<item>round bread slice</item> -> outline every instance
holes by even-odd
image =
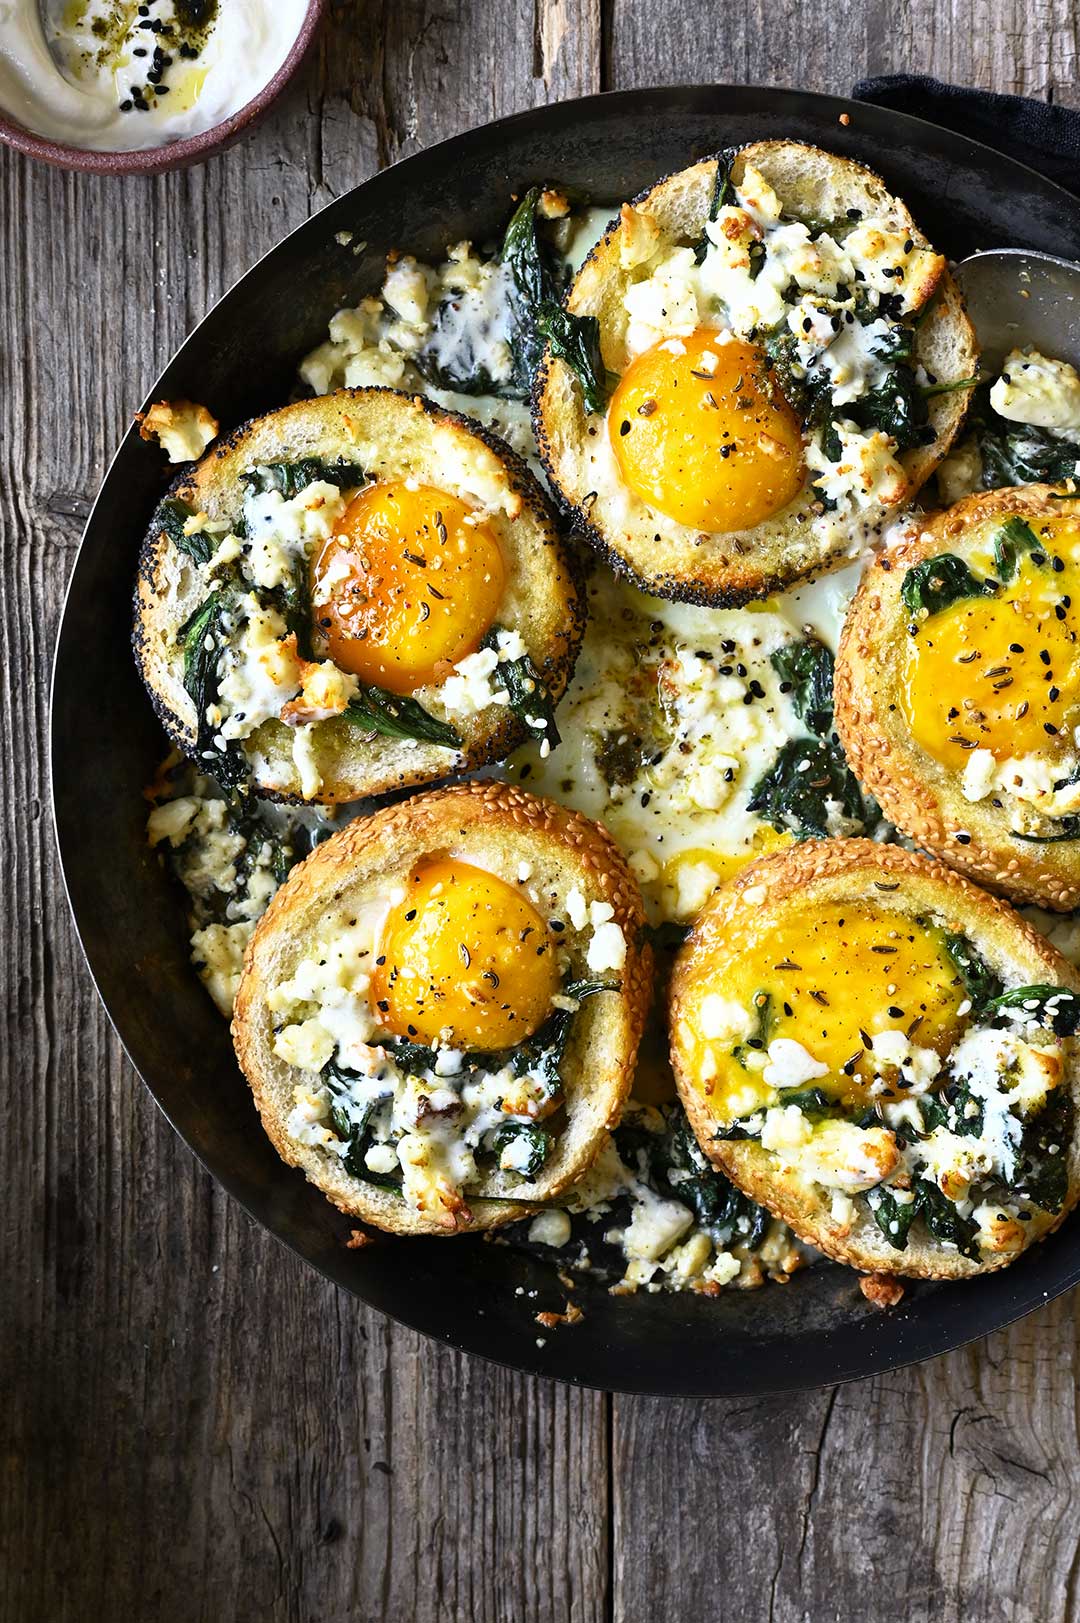
[[[1080,906],[1080,781],[1080,746],[1074,736],[1080,717],[1080,502],[1043,485],[979,493],[934,516],[914,538],[880,556],[867,571],[845,622],[835,674],[835,720],[852,768],[895,824],[921,846],[1014,900],[1065,912]],[[937,643],[942,658],[915,687],[909,674],[920,650]],[[1022,589],[1022,596],[1001,607],[995,650],[983,644],[994,603]],[[1033,539],[1047,543],[1043,565],[1023,564]],[[934,729],[935,750],[913,732],[913,716]],[[951,559],[941,580],[933,575],[932,559]],[[1036,748],[1021,743],[1021,727]]]
[[[1075,1033],[1080,975],[1012,909],[949,869],[903,848],[862,840],[812,842],[756,862],[711,898],[675,964],[670,1007],[672,1054],[680,1095],[702,1149],[740,1188],[830,1257],[868,1271],[932,1278],[963,1278],[1000,1268],[1058,1227],[1080,1196],[1080,1144],[1075,1127],[1080,1085],[1078,1038],[1034,1028],[1051,1019]],[[732,1112],[723,1063],[732,1011],[725,995],[742,972],[758,975],[757,950],[770,957],[785,929],[806,963],[792,962],[792,950],[760,973],[797,977],[785,982],[782,1027],[807,1039],[742,1038],[744,1058],[755,1046],[764,1059],[751,1061],[751,1113]],[[957,974],[937,983],[943,1003],[925,1002],[925,1031],[946,1033],[936,1077],[932,1048],[917,1046],[919,1016],[909,1039],[900,1005],[916,983],[905,975],[909,963],[930,964],[937,975],[943,962]],[[805,1092],[809,1083],[835,1103],[851,1076],[865,1038],[908,1069],[881,1065],[869,1102],[880,1122],[874,1126],[848,1094],[840,1122]],[[824,1053],[833,1020],[845,1017],[847,997],[863,1030],[848,1066],[829,1072],[814,1063],[813,1047]],[[826,990],[814,981],[814,920],[828,916],[838,944],[838,973]],[[1012,1052],[1029,1041],[1042,1057],[1025,1056],[1007,1095],[998,1089],[996,1070],[978,1077],[976,1055]],[[994,1154],[1016,1156],[1011,1193],[981,1183]],[[1015,1019],[991,999],[1002,989],[1039,989]],[[920,1180],[935,1184],[936,1234],[927,1227]],[[892,999],[886,1028],[876,999],[879,990]],[[756,993],[755,1012],[780,1010]],[[1039,1191],[1054,1209],[1046,1209],[1022,1190]],[[935,1027],[936,1009],[946,1009],[950,1025]],[[1010,1099],[1031,1107],[1014,1120]],[[908,938],[922,957],[902,957]],[[703,1045],[702,1020],[716,1037]],[[950,1092],[965,1075],[967,1094]],[[809,1176],[828,1170],[832,1184]]]
[[[603,829],[576,813],[507,785],[487,781],[429,792],[351,823],[306,858],[277,893],[249,944],[232,1022],[236,1051],[268,1134],[284,1161],[299,1168],[342,1211],[395,1233],[440,1235],[491,1228],[528,1214],[528,1202],[551,1200],[586,1170],[618,1121],[630,1087],[639,1042],[651,994],[652,955],[643,937],[645,919],[641,895],[620,852]],[[487,1166],[461,1190],[410,1203],[400,1192],[349,1174],[338,1151],[321,1143],[301,1142],[291,1128],[298,1086],[312,1088],[320,1080],[284,1061],[274,1047],[285,1017],[273,1008],[275,989],[290,981],[314,947],[323,954],[334,920],[372,917],[375,943],[394,894],[420,860],[444,855],[498,875],[516,888],[548,926],[564,967],[562,985],[597,978],[609,988],[580,999],[559,1068],[565,1112],[550,1153],[535,1179]]]
[[[711,606],[735,606],[848,560],[881,531],[892,512],[911,499],[947,452],[964,415],[968,390],[940,391],[926,400],[931,442],[902,452],[898,467],[879,486],[883,499],[854,512],[825,512],[807,471],[799,492],[769,518],[721,533],[698,530],[653,508],[623,482],[604,414],[587,412],[576,373],[559,347],[549,344],[535,380],[534,426],[544,467],[582,536],[616,568],[649,593]],[[597,319],[603,366],[620,378],[630,362],[627,293],[655,268],[658,254],[702,242],[706,224],[715,214],[725,164],[736,186],[750,169],[774,189],[788,218],[813,228],[833,221],[840,236],[860,218],[879,221],[908,251],[908,296],[921,313],[914,330],[912,363],[945,387],[974,376],[978,349],[958,289],[903,204],[870,169],[847,159],[792,141],[766,141],[705,159],[664,179],[623,209],[579,271],[566,300],[570,314]],[[722,331],[728,317],[695,302],[693,324]],[[662,310],[673,335],[688,331],[673,306],[681,291],[676,283]],[[767,393],[778,375],[763,361]],[[656,402],[645,400],[638,411],[655,410]],[[766,334],[757,329],[753,342],[761,345]]]
[[[154,516],[140,552],[133,638],[138,667],[163,725],[174,744],[217,777],[223,768],[212,741],[199,746],[195,707],[185,682],[184,631],[221,583],[220,557],[226,556],[226,569],[245,571],[250,546],[226,534],[240,524],[247,477],[256,469],[307,469],[345,491],[372,481],[413,481],[447,493],[481,516],[502,552],[507,577],[493,625],[516,636],[552,704],[560,698],[570,677],[584,628],[585,611],[578,566],[560,537],[551,505],[524,463],[500,439],[469,419],[436,407],[423,398],[375,387],[340,392],[299,402],[248,423],[219,441],[195,467],[181,474]],[[418,688],[411,697],[444,729],[439,742],[390,725],[382,729],[339,713],[348,691],[332,663],[306,666],[286,651],[284,673],[266,710],[274,711],[278,699],[315,695],[314,706],[267,716],[233,751],[240,772],[260,795],[286,801],[345,802],[434,781],[506,756],[525,736],[537,736],[496,679],[455,711],[444,702],[443,679]],[[316,536],[305,544],[312,563],[321,543]],[[193,547],[216,550],[208,562],[193,554]],[[272,662],[281,652],[276,641],[267,656]]]

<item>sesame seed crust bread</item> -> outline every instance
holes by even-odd
[[[519,632],[542,680],[557,702],[568,684],[584,632],[585,606],[578,562],[560,536],[552,506],[526,465],[502,440],[472,420],[437,407],[421,397],[376,387],[346,390],[297,403],[247,423],[221,439],[196,466],[180,475],[167,494],[216,520],[234,521],[240,512],[243,490],[238,477],[256,465],[298,461],[307,457],[360,463],[371,479],[415,478],[458,496],[468,505],[484,507],[507,564],[507,584],[499,611],[499,625]],[[508,705],[492,704],[478,714],[453,720],[464,742],[461,753],[431,744],[375,736],[338,717],[317,723],[312,740],[314,762],[323,782],[316,801],[334,803],[387,794],[505,758],[529,731]],[[136,663],[170,741],[190,755],[194,747],[195,710],[183,684],[183,657],[176,634],[210,590],[196,566],[167,538],[159,507],[144,539],[139,558],[133,636]],[[268,798],[296,803],[304,799],[292,753],[293,732],[283,721],[269,720],[251,735],[254,791]],[[425,706],[439,693],[436,685],[419,689],[414,697]]]
[[[815,573],[841,566],[851,555],[851,537],[839,543],[815,536],[810,524],[818,508],[808,486],[789,506],[750,530],[704,535],[682,525],[671,532],[642,501],[614,502],[594,490],[587,451],[600,421],[586,414],[573,371],[547,348],[536,377],[533,409],[534,429],[545,468],[577,531],[612,567],[649,593],[708,606],[735,607]],[[718,159],[712,156],[663,179],[624,208],[581,267],[565,302],[572,313],[597,316],[606,370],[621,376],[627,366],[625,293],[636,272],[621,263],[623,249],[639,215],[655,226],[661,248],[696,241],[704,229],[715,190]],[[807,219],[840,219],[855,207],[910,235],[917,246],[929,247],[905,206],[870,169],[847,159],[792,141],[764,141],[741,148],[731,166],[736,184],[749,163],[772,185],[789,212]],[[916,330],[915,360],[940,381],[954,381],[973,375],[978,363],[975,337],[953,279],[944,271],[925,290],[931,301]],[[912,497],[947,453],[966,411],[967,390],[933,396],[927,404],[935,441],[900,456]]]
[[[1014,515],[1029,520],[1080,515],[1080,499],[1064,499],[1049,486],[1035,485],[976,494],[933,516],[913,539],[879,556],[867,570],[845,621],[835,670],[834,695],[836,725],[852,768],[889,817],[906,835],[964,873],[1019,903],[1036,903],[1051,910],[1068,911],[1080,906],[1080,840],[1041,844],[1017,838],[1010,830],[1006,809],[993,806],[991,797],[975,803],[964,798],[958,773],[936,760],[911,736],[898,696],[911,618],[900,597],[905,572],[918,563],[948,551],[966,560],[999,522]]]
[[[637,1050],[652,992],[652,954],[643,937],[645,918],[641,895],[622,855],[605,831],[579,814],[505,784],[488,781],[428,792],[347,825],[301,862],[275,896],[248,946],[233,1019],[234,1044],[266,1131],[284,1161],[299,1168],[341,1210],[393,1233],[442,1235],[492,1228],[529,1214],[528,1208],[497,1197],[512,1193],[527,1201],[552,1199],[587,1170],[619,1118],[632,1081]],[[319,1146],[298,1144],[285,1130],[299,1073],[273,1053],[274,1022],[266,1000],[272,988],[291,976],[318,926],[331,913],[385,896],[420,857],[444,852],[488,868],[514,883],[522,862],[532,868],[526,892],[543,916],[566,922],[560,940],[572,959],[569,979],[583,971],[589,931],[577,931],[565,915],[565,897],[576,885],[587,902],[608,902],[627,943],[618,992],[604,992],[581,1002],[561,1068],[567,1121],[540,1176],[529,1184],[496,1169],[464,1193],[486,1197],[453,1228],[409,1206],[398,1194],[347,1175],[338,1156]]]
[[[1080,1197],[1080,1131],[1075,1131],[1068,1149],[1068,1192],[1060,1212],[1053,1215],[1033,1206],[1020,1248],[979,1262],[944,1248],[916,1224],[903,1251],[886,1241],[864,1202],[856,1200],[851,1224],[832,1215],[830,1191],[779,1169],[777,1158],[754,1140],[714,1139],[716,1124],[703,1093],[692,1081],[686,1044],[680,1037],[681,1005],[690,987],[724,949],[724,937],[745,907],[780,919],[788,905],[866,900],[907,913],[927,916],[966,935],[989,966],[1015,985],[1053,984],[1080,992],[1080,974],[1004,901],[992,897],[949,868],[897,846],[855,839],[812,841],[758,860],[713,895],[676,960],[671,983],[670,1020],[673,1065],[682,1102],[703,1152],[747,1194],[790,1225],[796,1234],[832,1258],[864,1271],[937,1279],[963,1278],[998,1270],[1058,1227]],[[1080,1106],[1080,1043],[1074,1037],[1065,1040],[1065,1085]]]

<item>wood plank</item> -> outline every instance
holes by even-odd
[[[1011,1330],[928,1366],[815,1394],[716,1404],[617,1399],[614,1413],[615,1619],[668,1615],[689,1623],[895,1622],[922,1623],[1044,1623],[1080,1616],[1076,1592],[1080,1513],[1074,1489],[1080,1458],[1075,1396],[1080,1306],[1074,1293]]]
[[[0,709],[6,733],[0,775],[8,813],[0,830],[5,1010],[0,1057],[11,1103],[0,1149],[5,1214],[0,1356],[0,1619],[7,1623],[57,1623],[106,1615],[158,1621],[241,1619],[575,1620],[592,1623],[606,1615],[606,1402],[461,1358],[392,1325],[322,1282],[245,1220],[176,1142],[122,1057],[84,971],[68,920],[52,846],[44,749],[49,669],[63,591],[89,501],[129,415],[176,344],[236,276],[292,226],[389,160],[500,113],[596,87],[599,9],[589,0],[480,0],[470,5],[339,3],[302,80],[254,136],[207,167],[150,181],[64,176],[0,153],[6,431],[0,444]]]
[[[605,88],[705,82],[783,85],[847,95],[857,77],[908,71],[929,73],[951,82],[1037,96],[1076,106],[1080,98],[1076,69],[1080,18],[1071,0],[953,0],[947,5],[918,0],[897,7],[888,0],[850,0],[844,5],[810,6],[754,0],[748,5],[717,7],[703,0],[664,9],[662,32],[653,0],[611,0],[610,26],[605,40]]]
[[[1032,1623],[1080,1617],[1076,1578],[1080,1517],[1073,1488],[1080,1469],[1080,1438],[1075,1401],[1080,1303],[1074,1294],[982,1344],[914,1370],[818,1394],[719,1404],[616,1399],[613,1410],[615,1618],[678,1617],[681,1623],[895,1622],[924,1623]],[[606,54],[610,87],[708,79],[794,85],[845,93],[858,76],[917,68],[947,79],[1076,103],[1077,11],[1065,0],[1045,0],[1034,8],[1017,0],[957,0],[945,7],[920,0],[899,9],[880,0],[815,9],[791,5],[720,8],[695,0],[666,15],[662,50],[648,0],[615,0]]]

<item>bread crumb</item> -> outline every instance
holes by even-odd
[[[552,1330],[562,1325],[571,1326],[581,1322],[584,1318],[584,1313],[576,1304],[568,1302],[564,1313],[560,1314],[542,1311],[535,1314],[535,1321],[547,1329]]]
[[[345,1243],[347,1249],[361,1249],[374,1243],[374,1237],[361,1229],[351,1229],[350,1237]]]
[[[878,1273],[860,1277],[859,1287],[865,1298],[876,1308],[883,1310],[896,1305],[902,1300],[905,1292],[905,1286],[894,1276]]]
[[[851,119],[849,114],[845,112],[839,115],[839,122],[841,125],[846,127],[850,125]]]
[[[198,459],[218,434],[219,423],[205,406],[185,400],[155,402],[145,413],[137,413],[135,419],[139,426],[140,437],[147,442],[157,440],[172,465]]]

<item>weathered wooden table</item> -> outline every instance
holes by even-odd
[[[846,90],[857,75],[918,67],[958,81],[1077,102],[1078,7],[1068,0],[855,0],[716,6],[708,0],[348,0],[338,3],[300,80],[256,135],[201,170],[119,182],[47,172],[5,152],[0,167],[3,369],[0,487],[4,818],[0,834],[5,1001],[0,1314],[0,1617],[3,1623],[394,1620],[446,1620],[842,1623],[1052,1623],[1080,1617],[1076,1295],[972,1349],[907,1372],[825,1393],[741,1403],[624,1399],[568,1390],[455,1356],[357,1306],[257,1231],[191,1160],[125,1063],[91,987],[70,926],[53,849],[44,745],[53,637],[81,526],[111,450],[162,362],[234,278],[291,227],[382,165],[465,127],[541,102],[617,86],[712,79]]]

